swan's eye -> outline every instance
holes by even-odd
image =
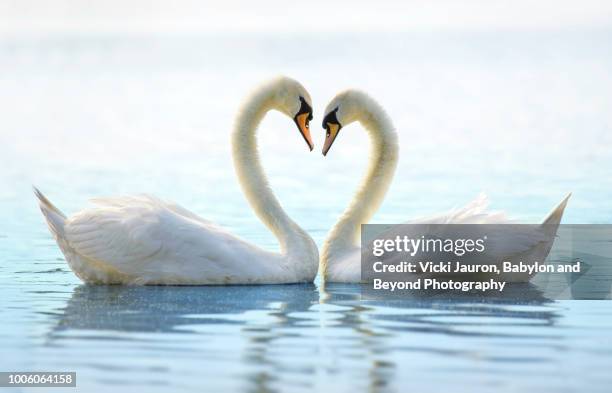
[[[324,128],[328,128],[327,125],[331,123],[332,124],[336,124],[340,125],[340,124],[337,118],[338,107],[336,107],[333,111],[329,112],[324,118],[322,123],[322,127]]]
[[[297,113],[296,116],[302,114],[308,114],[307,120],[309,121],[312,120],[312,109],[310,105],[308,104],[304,98],[300,96],[299,98],[300,100],[300,108]]]
[[[326,136],[328,138],[329,138],[331,134],[332,133],[328,130],[327,129]]]

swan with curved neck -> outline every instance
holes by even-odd
[[[233,157],[236,173],[244,194],[256,214],[278,239],[281,250],[280,254],[266,251],[231,234],[222,228],[177,205],[149,196],[100,198],[93,200],[95,206],[67,217],[35,188],[40,207],[50,229],[71,268],[79,278],[86,282],[97,284],[180,285],[257,284],[308,282],[314,281],[318,267],[318,250],[312,238],[286,214],[271,189],[259,160],[256,137],[257,127],[268,111],[276,110],[292,118],[311,151],[313,147],[308,123],[312,118],[311,100],[307,91],[296,81],[282,76],[263,85],[246,100],[237,118],[232,136]]]
[[[368,170],[351,202],[329,233],[321,249],[320,269],[324,279],[329,282],[361,282],[361,269],[360,236],[361,224],[368,223],[382,203],[392,180],[397,166],[399,149],[397,134],[391,121],[380,104],[365,93],[357,90],[350,89],[338,94],[326,107],[323,126],[326,131],[326,137],[322,152],[326,156],[340,134],[340,130],[354,122],[359,122],[366,130],[370,138],[371,146]],[[427,218],[410,221],[410,224],[497,224],[513,223],[501,212],[487,211],[488,203],[486,196],[482,195],[461,208]],[[534,243],[528,251],[546,256],[550,249],[569,196],[569,194],[547,217],[541,226],[543,234],[533,234]]]

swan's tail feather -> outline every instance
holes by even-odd
[[[45,217],[48,225],[56,240],[64,236],[64,229],[66,218],[66,216],[55,206],[35,187],[33,187],[34,192],[39,201],[39,204],[41,211]]]
[[[546,228],[545,232],[549,233],[554,236],[560,223],[565,209],[568,201],[571,196],[570,192],[552,211],[544,220],[541,225]]]

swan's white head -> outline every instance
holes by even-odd
[[[273,93],[273,107],[277,110],[293,119],[299,131],[306,142],[311,152],[314,147],[310,133],[309,122],[313,119],[312,102],[310,96],[306,89],[297,81],[288,77],[282,76],[270,81],[268,87]]]
[[[350,89],[340,93],[333,98],[327,106],[325,110],[325,115],[321,126],[326,130],[326,137],[322,152],[324,156],[326,155],[342,128],[353,122],[361,120],[363,116],[370,112],[372,99],[366,94],[357,90]]]

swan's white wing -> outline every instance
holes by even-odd
[[[407,228],[400,225],[457,224],[509,224],[514,222],[507,218],[506,214],[501,211],[491,211],[487,210],[489,203],[488,197],[483,192],[475,198],[475,199],[464,206],[450,210],[449,211],[407,221],[399,225],[393,225],[381,230],[377,233],[379,237],[390,238],[396,235],[408,235]],[[417,237],[420,237],[420,232]]]
[[[475,264],[484,263],[499,262],[503,259],[509,259],[516,255],[532,250],[537,246],[551,242],[551,235],[543,225],[496,225],[500,224],[515,224],[517,223],[507,218],[504,212],[487,210],[489,203],[486,194],[480,194],[478,197],[463,207],[444,213],[406,222],[405,224],[415,224],[419,225],[436,224],[488,224],[486,233],[485,252],[481,254],[473,254],[465,260]],[[422,234],[423,227],[414,228],[414,233],[410,233],[412,229],[400,225],[391,227],[383,232],[377,237],[391,239],[398,235],[419,238]],[[445,231],[453,231],[452,228],[439,227],[434,225],[426,236],[432,237],[447,238]],[[474,227],[474,233],[465,233],[465,238],[476,238],[482,236],[482,228]],[[397,255],[396,258],[389,258],[390,263],[397,258],[401,259],[401,255]],[[469,227],[464,227],[463,230],[469,231]]]
[[[136,206],[141,203],[145,204],[162,206],[167,209],[177,214],[193,220],[201,222],[208,225],[214,225],[211,221],[207,220],[185,208],[171,201],[164,201],[149,195],[144,194],[139,196],[105,197],[107,198],[92,198],[90,201],[94,204],[103,207],[124,208],[128,206]]]
[[[489,224],[487,233],[486,254],[489,258],[506,257],[529,250],[542,242],[548,242],[550,238],[543,227],[536,225],[512,225],[494,226],[498,224],[517,224],[516,222],[508,218],[504,211],[488,211],[489,200],[485,193],[481,193],[477,198],[464,206],[439,215],[412,221],[411,224]]]
[[[252,275],[253,265],[249,266],[246,256],[254,258],[266,252],[244,242],[217,226],[176,205],[167,203],[149,196],[94,199],[96,207],[85,210],[68,219],[65,229],[68,242],[75,251],[91,260],[109,265],[124,274],[136,276],[141,281],[154,281],[162,278],[165,283],[172,282],[183,283],[204,278],[214,282],[230,282],[236,279],[235,275]]]
[[[509,226],[492,227],[487,231],[486,250],[486,254],[493,259],[504,258],[511,258],[515,255],[531,250],[540,243],[547,243],[551,241],[551,237],[546,233],[545,228],[539,225],[507,225]]]
[[[447,212],[417,219],[411,220],[404,224],[504,224],[513,223],[513,221],[507,218],[506,214],[502,211],[491,211],[487,210],[490,202],[486,194],[482,193],[472,201],[462,207],[453,209]]]
[[[544,261],[552,246],[556,232],[569,196],[565,197],[541,225],[496,225],[500,224],[518,224],[507,218],[504,212],[487,210],[489,202],[485,194],[481,194],[474,200],[462,207],[448,212],[405,222],[405,224],[494,224],[487,228],[487,239],[485,245],[485,252],[477,255],[470,255],[466,260],[471,264],[482,264],[499,263],[506,260],[519,260],[529,263],[536,261]],[[346,282],[358,282],[361,274],[355,267],[360,267],[361,251],[357,245],[327,267],[326,278],[331,281]],[[368,243],[375,238],[382,239],[393,239],[398,235],[412,237],[420,237],[423,233],[423,228],[411,228],[399,225],[394,225],[381,230],[377,233],[368,233]],[[398,263],[407,259],[401,252],[384,256],[385,263]],[[530,277],[525,274],[510,274],[503,277],[515,281],[526,281]],[[435,230],[444,231],[443,227],[431,226],[429,237],[435,236],[445,238],[444,233],[434,233]],[[477,237],[472,234],[466,234],[466,238]],[[366,253],[371,256],[372,250],[367,249]],[[473,228],[477,232],[482,232],[481,228]]]

